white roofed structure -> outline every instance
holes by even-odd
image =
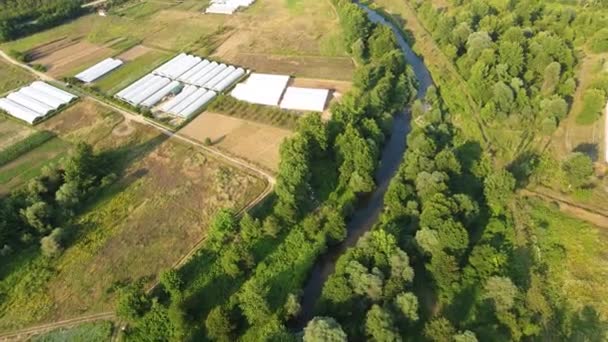
[[[12,101],[30,109],[36,112],[41,116],[43,116],[54,110],[55,108],[48,105],[28,96],[21,92],[16,92],[9,94],[6,98]]]
[[[129,103],[134,106],[142,106],[174,115],[184,117],[190,116],[216,96],[220,92],[228,88],[243,76],[246,72],[243,68],[219,63],[188,54],[181,53],[154,70],[150,73],[118,92],[115,97]],[[159,105],[161,101],[176,91],[180,92]]]
[[[234,13],[241,7],[249,7],[255,0],[212,0],[211,5],[206,8],[205,13],[210,14],[225,14],[229,15]]]
[[[122,60],[112,58],[108,58],[95,65],[76,75],[75,77],[80,80],[86,83],[89,83],[103,76],[117,68],[123,64]]]
[[[252,73],[249,78],[235,87],[231,93],[232,96],[240,100],[252,103],[265,105],[278,106],[281,98],[289,81],[290,76],[284,75],[279,75]]]
[[[215,91],[220,92],[226,89],[245,74],[245,70],[241,68],[238,68],[233,71],[225,78],[220,82],[212,87],[211,89]]]
[[[149,97],[144,101],[141,104],[142,106],[147,107],[151,107],[155,105],[159,102],[166,96],[172,92],[179,87],[182,84],[177,81],[173,81],[167,85]]]
[[[200,109],[212,100],[217,94],[216,92],[212,91],[208,91],[198,98],[179,113],[179,116],[187,118],[194,114],[198,110]]]
[[[77,97],[69,93],[40,81],[36,81],[30,85],[10,94],[5,98],[0,98],[0,108],[12,116],[32,124],[43,118],[63,105],[67,104]]]
[[[41,81],[34,81],[30,86],[34,88],[53,96],[60,99],[66,103],[68,103],[77,98],[76,96],[57,88],[50,85]]]
[[[329,95],[329,89],[323,89],[305,88],[297,87],[288,87],[285,92],[282,100],[280,104],[280,108],[286,109],[304,111],[308,111],[323,112]]]

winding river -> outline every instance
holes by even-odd
[[[300,313],[293,323],[293,328],[300,330],[314,317],[315,304],[320,297],[324,283],[334,271],[337,260],[348,248],[354,246],[360,237],[371,229],[377,221],[383,208],[383,198],[391,180],[397,171],[402,160],[406,149],[406,137],[410,130],[409,121],[409,107],[402,112],[395,116],[391,138],[383,149],[381,161],[375,176],[377,188],[369,197],[356,211],[347,225],[347,238],[340,244],[333,247],[318,259],[304,288],[301,301],[302,305]],[[397,27],[373,10],[362,4],[357,4],[365,10],[370,20],[375,23],[379,23],[390,27],[395,34],[399,45],[404,54],[407,61],[412,67],[419,82],[419,87],[417,97],[421,98],[425,96],[428,87],[432,85],[432,78],[424,63],[413,51],[407,43],[401,32]]]

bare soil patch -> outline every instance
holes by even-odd
[[[68,75],[72,71],[88,67],[102,59],[112,56],[116,51],[107,47],[94,44],[85,41],[74,39],[66,39],[47,44],[45,44],[32,50],[28,54],[33,57],[33,63],[44,65],[47,69],[49,74],[55,77]],[[110,45],[114,42],[109,42]]]
[[[288,130],[261,124],[237,118],[209,112],[204,112],[185,127],[179,132],[185,135],[201,142],[208,138],[213,142],[214,146],[227,152],[234,155],[257,164],[270,170],[277,171],[279,160],[279,149],[280,145],[285,138],[290,136],[294,133]]]
[[[331,80],[323,79],[307,78],[297,77],[291,79],[289,86],[302,87],[322,89],[328,89],[339,93],[344,94],[352,88],[352,82],[348,81]]]
[[[117,58],[125,62],[134,60],[140,57],[153,50],[153,49],[143,45],[138,45],[134,47],[117,56]]]
[[[354,65],[351,59],[347,57],[329,57],[307,56],[290,56],[259,54],[244,53],[239,53],[232,57],[225,58],[228,62],[246,67],[257,72],[283,74],[292,75],[297,77],[316,78],[322,78],[347,81],[352,79],[352,75],[354,71]]]

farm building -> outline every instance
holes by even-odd
[[[329,95],[329,89],[320,89],[296,87],[288,87],[290,76],[252,73],[247,80],[237,85],[230,94],[239,100],[257,104],[273,106],[279,106],[284,109],[303,111],[315,111],[320,112],[324,111]]]
[[[329,97],[329,89],[319,89],[295,87],[288,87],[285,92],[282,100],[279,106],[284,109],[306,111],[323,112]]]
[[[289,81],[290,77],[286,75],[276,75],[268,74],[252,73],[249,78],[235,87],[231,93],[232,96],[240,100],[252,103],[274,106],[278,106],[280,101]]]
[[[0,99],[0,108],[12,116],[29,123],[33,124],[60,108],[62,106],[71,102],[77,98],[76,96],[40,81],[36,81],[30,85],[10,94],[6,97]]]
[[[83,82],[88,83],[92,82],[96,80],[114,70],[122,65],[123,63],[120,59],[108,58],[104,60],[80,73],[75,76],[75,77]]]
[[[214,98],[220,92],[228,88],[247,73],[244,69],[203,59],[199,57],[182,53],[162,65],[149,74],[140,79],[118,93],[116,97],[135,106],[150,108],[157,106],[160,111],[184,118],[188,118]],[[167,96],[172,98],[166,100]]]
[[[210,14],[225,14],[229,15],[234,13],[241,7],[249,7],[255,0],[212,0],[211,5],[206,8],[205,13]]]

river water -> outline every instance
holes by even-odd
[[[410,130],[409,121],[409,107],[401,113],[397,114],[394,118],[392,133],[390,139],[383,149],[381,161],[375,176],[377,186],[374,192],[359,206],[347,225],[347,237],[343,242],[331,248],[317,260],[305,285],[302,295],[300,315],[293,321],[293,329],[302,330],[308,322],[314,317],[315,304],[320,297],[324,283],[334,271],[337,260],[348,248],[354,246],[361,236],[372,229],[383,209],[383,199],[389,184],[399,167],[406,149],[406,137]],[[407,61],[413,69],[419,83],[417,98],[423,98],[432,82],[431,76],[423,61],[416,55],[407,43],[400,30],[391,23],[375,12],[364,5],[357,4],[367,12],[369,18],[372,22],[382,24],[391,28],[397,37],[397,41]]]

